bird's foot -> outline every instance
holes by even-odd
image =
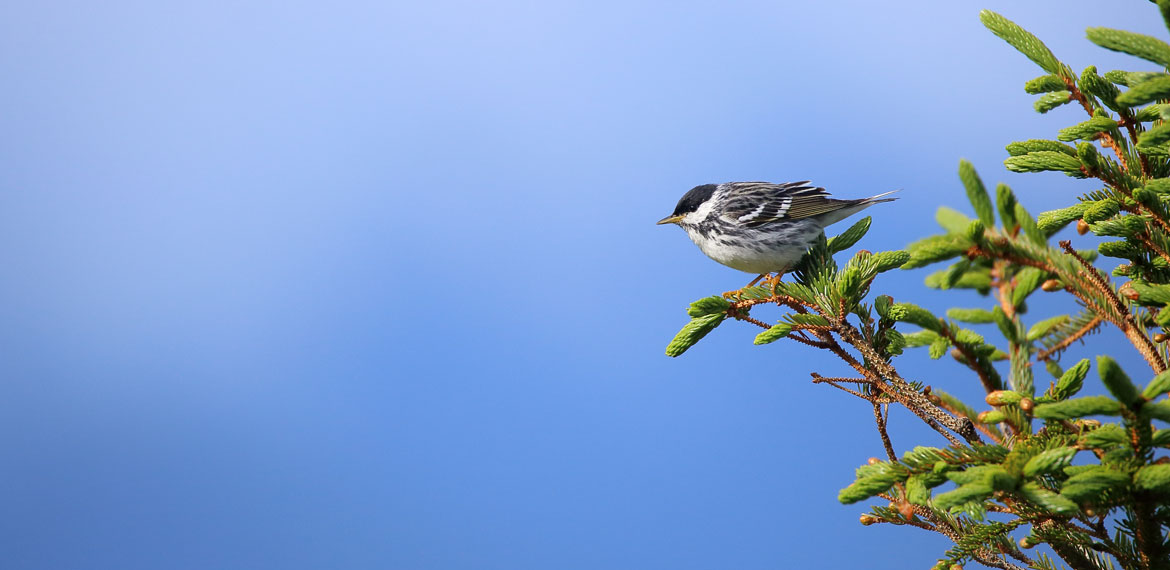
[[[724,292],[721,294],[723,298],[731,300],[732,299],[738,299],[742,296],[743,288],[735,290]]]
[[[768,278],[767,281],[771,281],[770,274],[761,274],[743,287],[739,289],[722,293],[722,296],[727,299],[737,298],[741,298],[744,291],[745,290],[754,286],[763,279]]]
[[[778,286],[781,282],[781,279],[784,274],[783,272],[779,272],[775,274],[770,276],[769,276],[767,280],[765,281],[770,292],[774,295],[776,294],[776,290]]]

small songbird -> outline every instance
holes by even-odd
[[[759,275],[748,287],[774,272],[781,275],[791,269],[816,240],[824,228],[876,203],[891,201],[896,198],[884,198],[892,191],[868,198],[840,200],[830,198],[825,188],[809,186],[807,181],[776,184],[761,182],[732,182],[697,186],[683,195],[672,214],[656,224],[677,224],[685,230],[693,242],[711,259],[738,270]]]

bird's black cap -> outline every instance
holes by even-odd
[[[716,184],[705,184],[693,188],[683,195],[679,201],[672,215],[675,216],[684,215],[696,211],[702,203],[706,202],[713,194],[717,186]]]

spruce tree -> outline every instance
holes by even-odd
[[[1170,44],[1158,38],[1107,28],[1089,28],[1087,38],[1101,47],[1135,56],[1134,69],[1101,71],[1091,66],[1076,74],[1036,37],[1000,14],[983,11],[982,24],[1037,65],[1043,74],[1024,83],[1026,92],[1037,95],[1034,110],[1076,120],[1051,137],[1007,143],[1005,165],[1011,172],[1055,172],[1098,182],[1100,188],[1071,199],[1067,207],[1033,216],[1005,184],[989,191],[971,164],[961,160],[957,174],[975,217],[944,207],[936,215],[943,232],[909,244],[905,251],[859,252],[840,265],[834,256],[860,242],[871,225],[868,216],[833,238],[820,238],[785,280],[773,286],[748,288],[731,297],[713,296],[697,300],[687,309],[691,319],[665,349],[669,356],[678,356],[729,319],[761,327],[754,343],[794,342],[835,355],[853,371],[849,376],[812,376],[815,381],[870,402],[885,460],[872,459],[857,469],[855,481],[839,493],[841,503],[875,502],[860,524],[895,524],[941,533],[955,544],[940,557],[936,569],[951,569],[973,560],[991,568],[1170,569],[1170,460],[1164,450],[1170,446],[1170,355],[1165,344],[1170,332]],[[942,290],[974,290],[987,300],[982,307],[953,307],[940,316],[918,305],[871,293],[881,272],[908,270],[947,262],[947,267],[925,276],[926,286]],[[922,349],[934,360],[948,355],[966,368],[985,394],[984,402],[970,403],[901,374],[897,363]],[[895,444],[885,425],[891,405],[904,407],[945,438],[909,448]],[[1114,355],[1095,355],[1079,341],[1105,326],[1117,329],[1146,366],[1124,371]],[[1036,295],[1064,295],[1070,311],[1054,315],[1029,315],[1028,300]],[[1093,250],[1053,236],[1072,223],[1078,233],[1106,238]],[[752,309],[761,305],[779,306],[786,314],[774,325],[751,317]],[[1081,395],[1085,382],[1100,379],[1103,395]],[[1156,5],[1170,30],[1170,0],[1157,0]]]

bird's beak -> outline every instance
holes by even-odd
[[[673,215],[662,219],[657,222],[656,221],[656,225],[671,224],[678,224],[682,220],[684,216],[680,215]]]

